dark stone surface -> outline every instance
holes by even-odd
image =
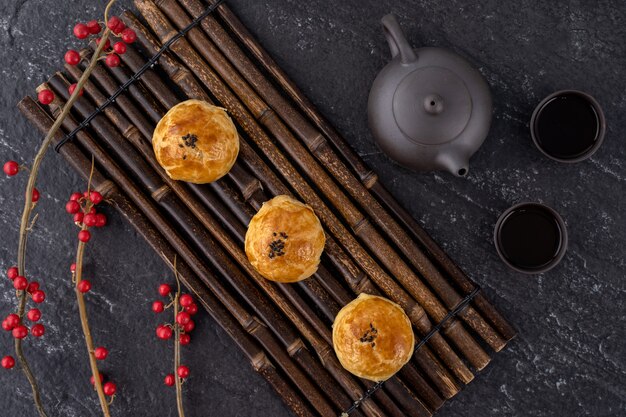
[[[622,416],[626,414],[626,316],[625,312],[626,182],[625,117],[626,8],[622,2],[554,1],[380,1],[266,0],[258,2],[231,0],[232,7],[294,79],[380,175],[385,184],[473,278],[483,284],[489,297],[519,329],[519,337],[463,392],[440,411],[439,416]],[[365,110],[369,84],[390,57],[378,23],[382,14],[395,11],[412,44],[450,47],[478,66],[491,85],[495,104],[493,125],[487,141],[471,161],[470,176],[464,180],[442,173],[416,174],[395,166],[375,147],[367,127]],[[89,275],[95,287],[87,302],[96,344],[110,347],[111,355],[102,368],[119,383],[120,394],[112,407],[113,416],[175,415],[174,393],[160,382],[170,366],[171,347],[154,339],[154,328],[158,321],[148,309],[160,281],[171,281],[171,274],[144,242],[111,210],[110,227],[97,233],[87,253]],[[49,296],[42,308],[47,334],[40,340],[27,339],[25,351],[32,363],[50,416],[99,416],[97,400],[88,383],[89,371],[68,270],[75,248],[75,230],[62,210],[69,193],[85,185],[54,153],[44,162],[39,188],[42,193],[41,216],[30,243],[29,275],[41,281]],[[69,37],[74,22],[100,16],[101,6],[90,0],[4,0],[0,6],[0,35],[1,63],[0,159],[29,164],[41,138],[16,111],[15,103],[60,66],[65,49],[76,42]],[[193,371],[185,390],[187,415],[256,416],[285,416],[289,413],[263,380],[255,374],[227,336],[202,312],[192,345],[184,349],[184,360]],[[559,164],[542,157],[529,140],[527,122],[534,106],[547,94],[560,88],[577,88],[593,94],[603,106],[609,123],[605,144],[589,161],[573,165]],[[492,245],[492,230],[499,213],[512,204],[526,200],[546,202],[560,212],[567,222],[571,244],[563,263],[546,275],[526,276],[512,272],[501,263]],[[16,179],[0,178],[1,264],[3,269],[14,262],[24,175]],[[0,415],[33,415],[28,384],[18,370],[0,372]],[[14,303],[9,283],[4,280],[0,300],[0,315],[11,313]],[[7,334],[0,336],[0,355],[11,353],[12,340]]]

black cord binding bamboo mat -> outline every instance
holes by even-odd
[[[171,267],[175,256],[182,281],[201,301],[206,310],[232,338],[253,365],[297,416],[430,416],[476,376],[516,333],[480,290],[378,182],[375,175],[289,79],[222,0],[204,3],[200,0],[135,0],[142,20],[125,11],[123,21],[137,32],[138,44],[121,57],[124,65],[114,68],[98,65],[55,140],[55,148],[82,176],[88,176],[92,156],[97,163],[92,182]],[[173,182],[156,162],[150,142],[155,125],[170,107],[189,98],[205,100],[226,108],[240,130],[240,156],[229,175],[208,186]],[[394,377],[377,384],[354,377],[342,368],[332,350],[331,324],[338,310],[361,293],[385,295],[403,307],[414,326],[417,342],[412,360]],[[313,277],[293,285],[275,284],[260,277],[248,262],[242,247],[248,221],[261,204],[279,193],[291,195],[312,206],[325,228],[327,243],[320,268]],[[67,87],[80,77],[94,49],[81,50],[82,63],[55,74],[39,88],[51,88],[57,96],[54,102],[44,108],[28,96],[17,106],[40,131],[47,132],[69,96]]]

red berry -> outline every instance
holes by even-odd
[[[22,339],[26,337],[28,334],[28,329],[26,326],[22,325],[18,325],[12,330],[12,334],[14,338],[18,339]]]
[[[68,87],[68,91],[70,95],[72,95],[76,89],[77,85],[77,83],[73,83]],[[83,94],[83,89],[81,89],[78,94],[78,96],[82,96]]]
[[[184,294],[180,296],[179,302],[181,306],[186,307],[194,303],[193,297],[191,295],[187,294]]]
[[[82,23],[79,23],[74,26],[73,32],[75,36],[79,39],[84,39],[88,37],[90,33],[88,26]]]
[[[97,347],[94,351],[94,355],[97,360],[103,360],[107,358],[109,352],[108,351],[105,347]]]
[[[167,284],[161,284],[158,288],[158,292],[160,295],[164,297],[170,294],[171,290],[170,286]]]
[[[176,321],[179,325],[183,326],[187,324],[191,319],[191,318],[188,312],[182,311],[183,312],[179,312],[176,317]]]
[[[9,324],[6,319],[2,321],[2,328],[6,331],[11,331],[12,329],[12,328]]]
[[[84,218],[84,214],[83,212],[79,212],[75,214],[74,213],[73,219],[74,223],[80,226],[82,223]]]
[[[95,34],[93,35],[100,33],[101,29],[101,27],[99,23],[95,20],[92,20],[86,23],[86,27],[88,28],[90,34]]]
[[[115,33],[120,33],[115,31],[117,29],[122,25],[126,26],[124,24],[119,17],[115,16],[113,16],[108,19],[107,23],[107,27],[112,31]]]
[[[169,326],[161,325],[157,327],[156,333],[158,338],[164,340],[170,339],[172,335],[172,330]]]
[[[99,228],[102,227],[106,226],[107,222],[107,218],[105,214],[101,213],[97,213],[96,216],[96,222],[95,226]]]
[[[100,371],[99,373],[99,377],[101,384],[104,380],[104,376]],[[93,385],[95,384],[95,380],[93,376],[93,374],[90,378],[90,382],[92,386]]]
[[[103,197],[100,192],[96,191],[91,191],[89,195],[89,197],[92,203],[96,205],[103,201]]]
[[[73,50],[68,50],[65,55],[64,58],[66,63],[72,66],[77,65],[80,61],[80,55],[77,51]]]
[[[81,207],[79,203],[75,200],[71,200],[66,203],[66,204],[65,208],[67,213],[71,214],[75,214],[79,212]]]
[[[74,263],[73,262],[70,266],[70,270],[73,274],[76,270],[76,264]]]
[[[1,363],[2,367],[6,369],[10,369],[14,367],[15,365],[15,361],[13,357],[8,355],[2,358]]]
[[[32,282],[30,282],[27,287],[27,292],[31,294],[39,289],[40,285],[38,282],[34,281]]]
[[[120,41],[118,42],[117,42],[113,45],[113,49],[117,54],[122,55],[127,52],[127,47],[125,43]]]
[[[19,274],[18,268],[15,266],[13,266],[7,269],[7,275],[10,280],[14,280]]]
[[[5,319],[6,322],[8,327],[10,327],[9,331],[10,330],[12,330],[17,327],[20,323],[20,319],[18,315],[14,313],[8,315]]]
[[[175,384],[175,378],[173,374],[169,374],[165,376],[164,381],[165,385],[168,386],[174,386]]]
[[[120,65],[120,60],[119,56],[113,53],[111,54],[110,54],[106,57],[105,62],[107,66],[112,68],[117,67]]]
[[[112,396],[115,394],[117,389],[116,385],[112,382],[108,382],[104,384],[103,389],[104,394],[108,396]]]
[[[36,337],[40,337],[44,335],[45,331],[45,327],[42,324],[38,323],[39,324],[35,324],[31,329],[31,334]]]
[[[180,345],[187,345],[190,343],[191,339],[190,335],[185,333],[181,333],[183,334],[180,334],[179,341]]]
[[[27,313],[27,318],[31,321],[36,322],[41,319],[42,314],[40,310],[36,308],[31,308]]]
[[[38,94],[38,100],[41,104],[46,105],[50,104],[54,100],[55,96],[53,92],[51,90],[47,89],[42,89]]]
[[[76,201],[78,202],[83,196],[83,194],[78,192],[73,192],[75,193],[72,193],[69,199],[69,201]]]
[[[193,331],[195,327],[195,324],[193,320],[190,320],[188,323],[183,326],[183,330],[187,333],[189,333]]]
[[[152,304],[152,311],[156,313],[160,313],[164,311],[164,303],[161,301],[154,301]]]
[[[119,21],[121,22],[117,25],[115,31],[113,32],[119,36],[123,33],[126,28],[126,26],[124,22],[123,21]]]
[[[91,233],[87,230],[81,230],[78,234],[78,238],[80,242],[87,243],[91,238]]]
[[[118,36],[119,36],[126,27],[125,23],[120,19],[116,17],[114,18],[118,20],[115,22],[115,26],[114,28],[112,27],[111,29],[114,34]]]
[[[32,293],[32,298],[33,302],[38,303],[36,304],[42,303],[45,299],[45,292],[41,290],[37,290]]]
[[[97,215],[95,214],[89,213],[85,215],[84,216],[83,221],[86,226],[88,227],[92,227],[96,226],[97,220]]]
[[[77,288],[79,292],[83,293],[87,293],[91,288],[91,282],[88,280],[82,280],[77,284]]]
[[[186,312],[193,316],[193,315],[197,314],[198,310],[198,308],[197,304],[193,303],[185,307],[184,308]]]
[[[124,43],[130,44],[135,42],[137,38],[137,36],[134,30],[129,28],[127,28],[122,31],[121,36],[122,39]]]
[[[13,285],[16,290],[24,290],[28,287],[28,282],[26,278],[22,276],[17,276],[13,281]]]
[[[189,369],[188,367],[184,365],[180,365],[177,369],[177,374],[179,377],[184,379],[188,377],[190,373]]]
[[[17,162],[10,160],[12,161],[7,161],[4,165],[3,169],[5,174],[8,176],[15,176],[19,171],[19,166]]]
[[[110,47],[110,41],[108,38],[105,43],[104,50],[108,50]],[[96,40],[96,44],[99,45],[101,41],[101,38],[99,38]]]

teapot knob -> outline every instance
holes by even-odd
[[[432,94],[425,97],[423,102],[424,106],[424,110],[428,113],[432,115],[436,115],[441,113],[444,109],[444,102],[442,97],[437,94]]]
[[[399,53],[400,57],[400,62],[403,64],[408,64],[417,61],[417,56],[405,37],[399,24],[394,14],[388,14],[383,17],[381,21],[383,26],[383,31],[391,51],[392,58],[395,58]]]

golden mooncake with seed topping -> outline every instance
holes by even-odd
[[[325,235],[321,224],[311,207],[289,196],[281,195],[266,202],[251,220],[245,238],[245,251],[249,261],[262,276],[273,281],[289,283],[305,279],[316,273],[325,244]]]
[[[156,159],[172,179],[200,184],[213,182],[226,174],[232,167],[238,155],[239,149],[239,138],[235,125],[224,109],[199,100],[189,100],[180,103],[170,109],[156,126],[152,141]]]
[[[362,293],[340,310],[335,319],[333,326],[333,347],[338,358],[343,367],[354,375],[373,381],[382,381],[388,379],[401,369],[410,359],[413,353],[415,342],[415,338],[409,318],[399,305],[385,298]]]

